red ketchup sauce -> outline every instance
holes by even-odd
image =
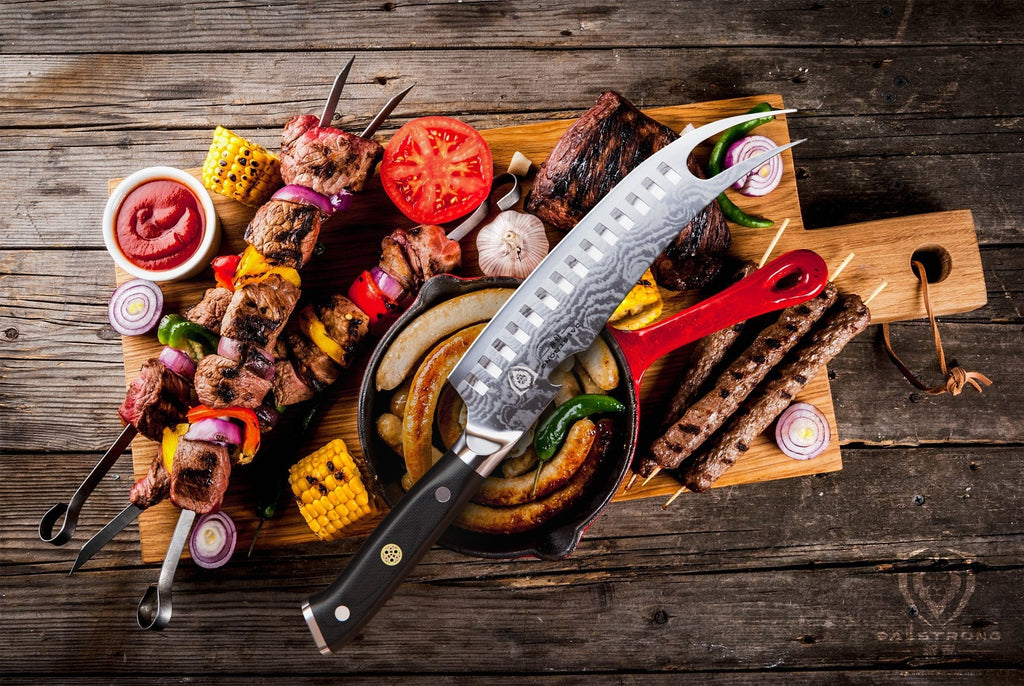
[[[172,269],[188,260],[199,248],[203,236],[204,214],[199,198],[185,185],[170,179],[156,179],[141,184],[130,191],[118,209],[115,218],[115,235],[118,246],[129,262],[143,269],[157,271]]]

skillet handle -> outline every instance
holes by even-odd
[[[421,477],[362,545],[345,569],[328,588],[308,599],[302,607],[304,617],[321,653],[326,654],[337,650],[354,638],[391,596],[407,575],[445,530],[482,483],[488,470],[496,464],[492,456],[479,455],[470,450],[464,433],[450,450]],[[508,448],[495,455],[503,455]]]
[[[753,274],[715,295],[675,315],[643,329],[632,331],[609,329],[627,359],[634,384],[639,387],[643,375],[653,362],[669,352],[729,326],[769,312],[802,303],[816,296],[827,284],[828,268],[820,256],[809,250],[796,250],[784,254]]]

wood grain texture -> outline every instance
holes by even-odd
[[[762,3],[435,0],[431,2],[313,3],[306,1],[232,3],[28,0],[0,4],[0,179],[0,632],[0,682],[39,684],[233,683],[474,684],[1022,683],[1020,574],[1024,568],[1020,445],[1024,444],[1024,388],[1020,352],[1024,339],[1024,233],[1020,220],[1024,100],[1020,66],[1024,4],[1004,0],[797,1]],[[572,558],[556,562],[474,560],[435,548],[404,587],[391,614],[381,616],[347,655],[322,660],[304,630],[297,606],[346,564],[360,539],[269,548],[212,573],[181,564],[172,623],[159,637],[136,629],[133,606],[159,570],[141,563],[137,528],[128,529],[74,577],[66,577],[77,545],[124,505],[133,473],[123,459],[85,507],[77,539],[61,549],[39,543],[34,530],[43,511],[69,493],[120,429],[114,411],[124,393],[120,341],[104,320],[114,276],[98,230],[108,180],[154,163],[196,168],[217,123],[273,147],[281,124],[296,112],[318,112],[330,80],[353,53],[357,60],[336,122],[351,129],[367,121],[388,95],[415,81],[417,85],[381,134],[422,113],[453,114],[481,129],[575,117],[610,87],[648,108],[773,92],[802,111],[787,122],[793,138],[810,138],[794,153],[804,226],[809,229],[969,208],[976,225],[989,300],[981,309],[939,317],[947,354],[997,381],[984,392],[934,398],[918,394],[887,362],[873,326],[828,367],[845,462],[840,472],[710,490],[662,513],[658,498],[614,503]],[[926,598],[912,606],[900,592],[900,579],[927,589],[934,604],[971,577],[974,593],[944,635],[932,636]],[[928,327],[917,320],[893,326],[896,349],[927,380],[938,376]],[[384,219],[366,227],[377,236],[393,227]]]

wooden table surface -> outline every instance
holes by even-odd
[[[836,2],[589,2],[167,3],[27,0],[0,4],[0,471],[0,679],[5,683],[326,683],[527,683],[921,683],[1024,683],[1016,668],[1024,662],[1024,459],[1024,386],[1021,375],[1024,239],[1020,225],[1024,151],[1024,5],[1009,0]],[[140,563],[138,529],[131,526],[73,578],[66,575],[79,544],[124,506],[131,481],[130,460],[121,460],[85,507],[74,542],[59,549],[37,540],[38,517],[52,504],[68,497],[121,428],[115,412],[124,392],[120,341],[105,319],[115,274],[98,229],[109,179],[152,164],[196,167],[218,123],[272,146],[282,123],[295,113],[318,112],[333,75],[354,54],[357,58],[335,123],[355,129],[398,89],[417,84],[382,133],[417,115],[451,114],[483,128],[578,115],[609,87],[648,107],[772,92],[802,111],[789,119],[792,135],[810,140],[794,152],[804,220],[811,228],[960,207],[974,211],[988,288],[987,307],[940,321],[947,354],[996,380],[983,394],[931,397],[915,391],[886,360],[876,326],[857,339],[829,369],[845,462],[842,472],[689,494],[664,513],[655,499],[618,503],[592,528],[573,557],[557,562],[476,560],[434,548],[362,636],[336,657],[319,656],[298,610],[301,601],[333,580],[359,544],[354,541],[263,550],[210,573],[184,562],[176,578],[172,624],[159,635],[137,629],[134,605],[159,568]],[[895,324],[896,346],[933,383],[939,375],[925,322]]]

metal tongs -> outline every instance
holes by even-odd
[[[128,447],[138,432],[134,426],[127,425],[116,440],[97,463],[76,491],[68,503],[57,503],[42,516],[39,525],[39,540],[60,546],[67,543],[74,534],[81,509],[93,491]],[[138,615],[140,627],[157,630],[165,627],[170,615],[171,586],[178,562],[195,519],[195,512],[183,510],[162,567],[159,582],[148,590],[139,605]],[[100,550],[116,535],[137,518],[143,508],[130,504],[82,546],[71,570],[72,574]],[[337,75],[319,121],[320,126],[329,126],[334,116],[339,99],[354,61],[354,56]],[[359,137],[368,138],[374,134],[413,87],[411,85],[389,99],[361,133]],[[62,516],[64,520],[59,530],[53,531]]]

